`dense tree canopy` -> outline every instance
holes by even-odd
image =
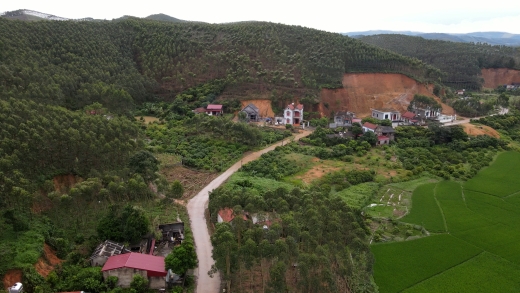
[[[447,74],[440,81],[446,85],[457,88],[472,89],[480,89],[482,85],[483,81],[481,77],[481,69],[486,68],[503,68],[520,69],[520,50],[514,47],[500,46],[493,46],[486,44],[478,44],[454,42],[437,40],[428,40],[421,37],[410,36],[395,34],[382,35],[365,36],[359,39],[368,44],[374,45],[412,58],[416,58],[441,70]]]

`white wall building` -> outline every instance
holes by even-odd
[[[299,125],[302,123],[303,117],[303,106],[302,104],[294,105],[294,103],[292,103],[285,108],[284,113],[284,124]]]

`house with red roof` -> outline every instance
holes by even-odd
[[[107,260],[102,269],[103,276],[105,280],[110,276],[114,276],[118,278],[117,286],[124,288],[129,288],[132,281],[135,275],[140,275],[149,280],[149,287],[152,289],[158,289],[165,288],[166,286],[165,278],[167,274],[165,267],[164,257],[149,255],[150,254],[130,253],[125,253],[127,254],[114,255]]]
[[[218,223],[224,223],[222,222],[230,223],[235,217],[231,208],[225,208],[218,211],[217,220]],[[248,219],[246,215],[244,213],[242,216],[243,220],[247,221]]]
[[[209,104],[206,108],[206,114],[207,114],[211,116],[219,116],[223,114],[223,105],[217,104]]]
[[[363,133],[368,132],[368,131],[375,132],[376,129],[378,125],[377,125],[369,122],[365,122],[362,126]]]
[[[296,106],[293,102],[285,108],[284,113],[284,121],[283,119],[284,124],[287,124],[299,126],[302,122],[303,118],[303,105],[301,104],[297,104]]]

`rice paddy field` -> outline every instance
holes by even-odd
[[[520,152],[504,152],[499,155],[491,166],[484,169],[472,179],[463,184],[451,181],[425,184],[418,187],[413,191],[411,211],[401,221],[422,226],[433,234],[429,237],[408,241],[372,245],[372,250],[375,256],[374,277],[381,293],[406,292],[520,292],[520,232],[518,228],[520,224],[520,180],[516,179],[520,171]]]

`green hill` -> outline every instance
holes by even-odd
[[[70,109],[79,109],[94,102],[99,102],[112,111],[125,112],[135,104],[160,100],[170,101],[183,91],[218,80],[224,84],[219,93],[223,99],[241,99],[257,95],[292,98],[316,97],[322,87],[335,88],[341,86],[342,75],[346,72],[393,72],[402,73],[421,81],[434,81],[443,75],[439,70],[418,60],[387,51],[341,35],[301,27],[261,22],[249,22],[229,24],[175,23],[136,19],[130,18],[115,22],[106,21],[96,22],[23,22],[0,19],[0,81],[0,95],[4,97],[27,98],[42,102],[65,106]],[[196,93],[182,101],[197,103]]]
[[[178,19],[165,14],[161,14],[163,13],[159,14],[155,14],[145,17],[145,19],[161,21],[176,22],[185,22],[185,20]]]
[[[358,39],[364,42],[410,57],[415,58],[434,66],[447,73],[446,77],[442,79],[443,83],[449,86],[459,88],[480,89],[483,82],[481,75],[481,69],[486,68],[503,68],[520,69],[520,48],[503,46],[493,46],[485,44],[481,44],[461,43],[437,40],[429,40],[419,37],[391,34],[365,36]]]

